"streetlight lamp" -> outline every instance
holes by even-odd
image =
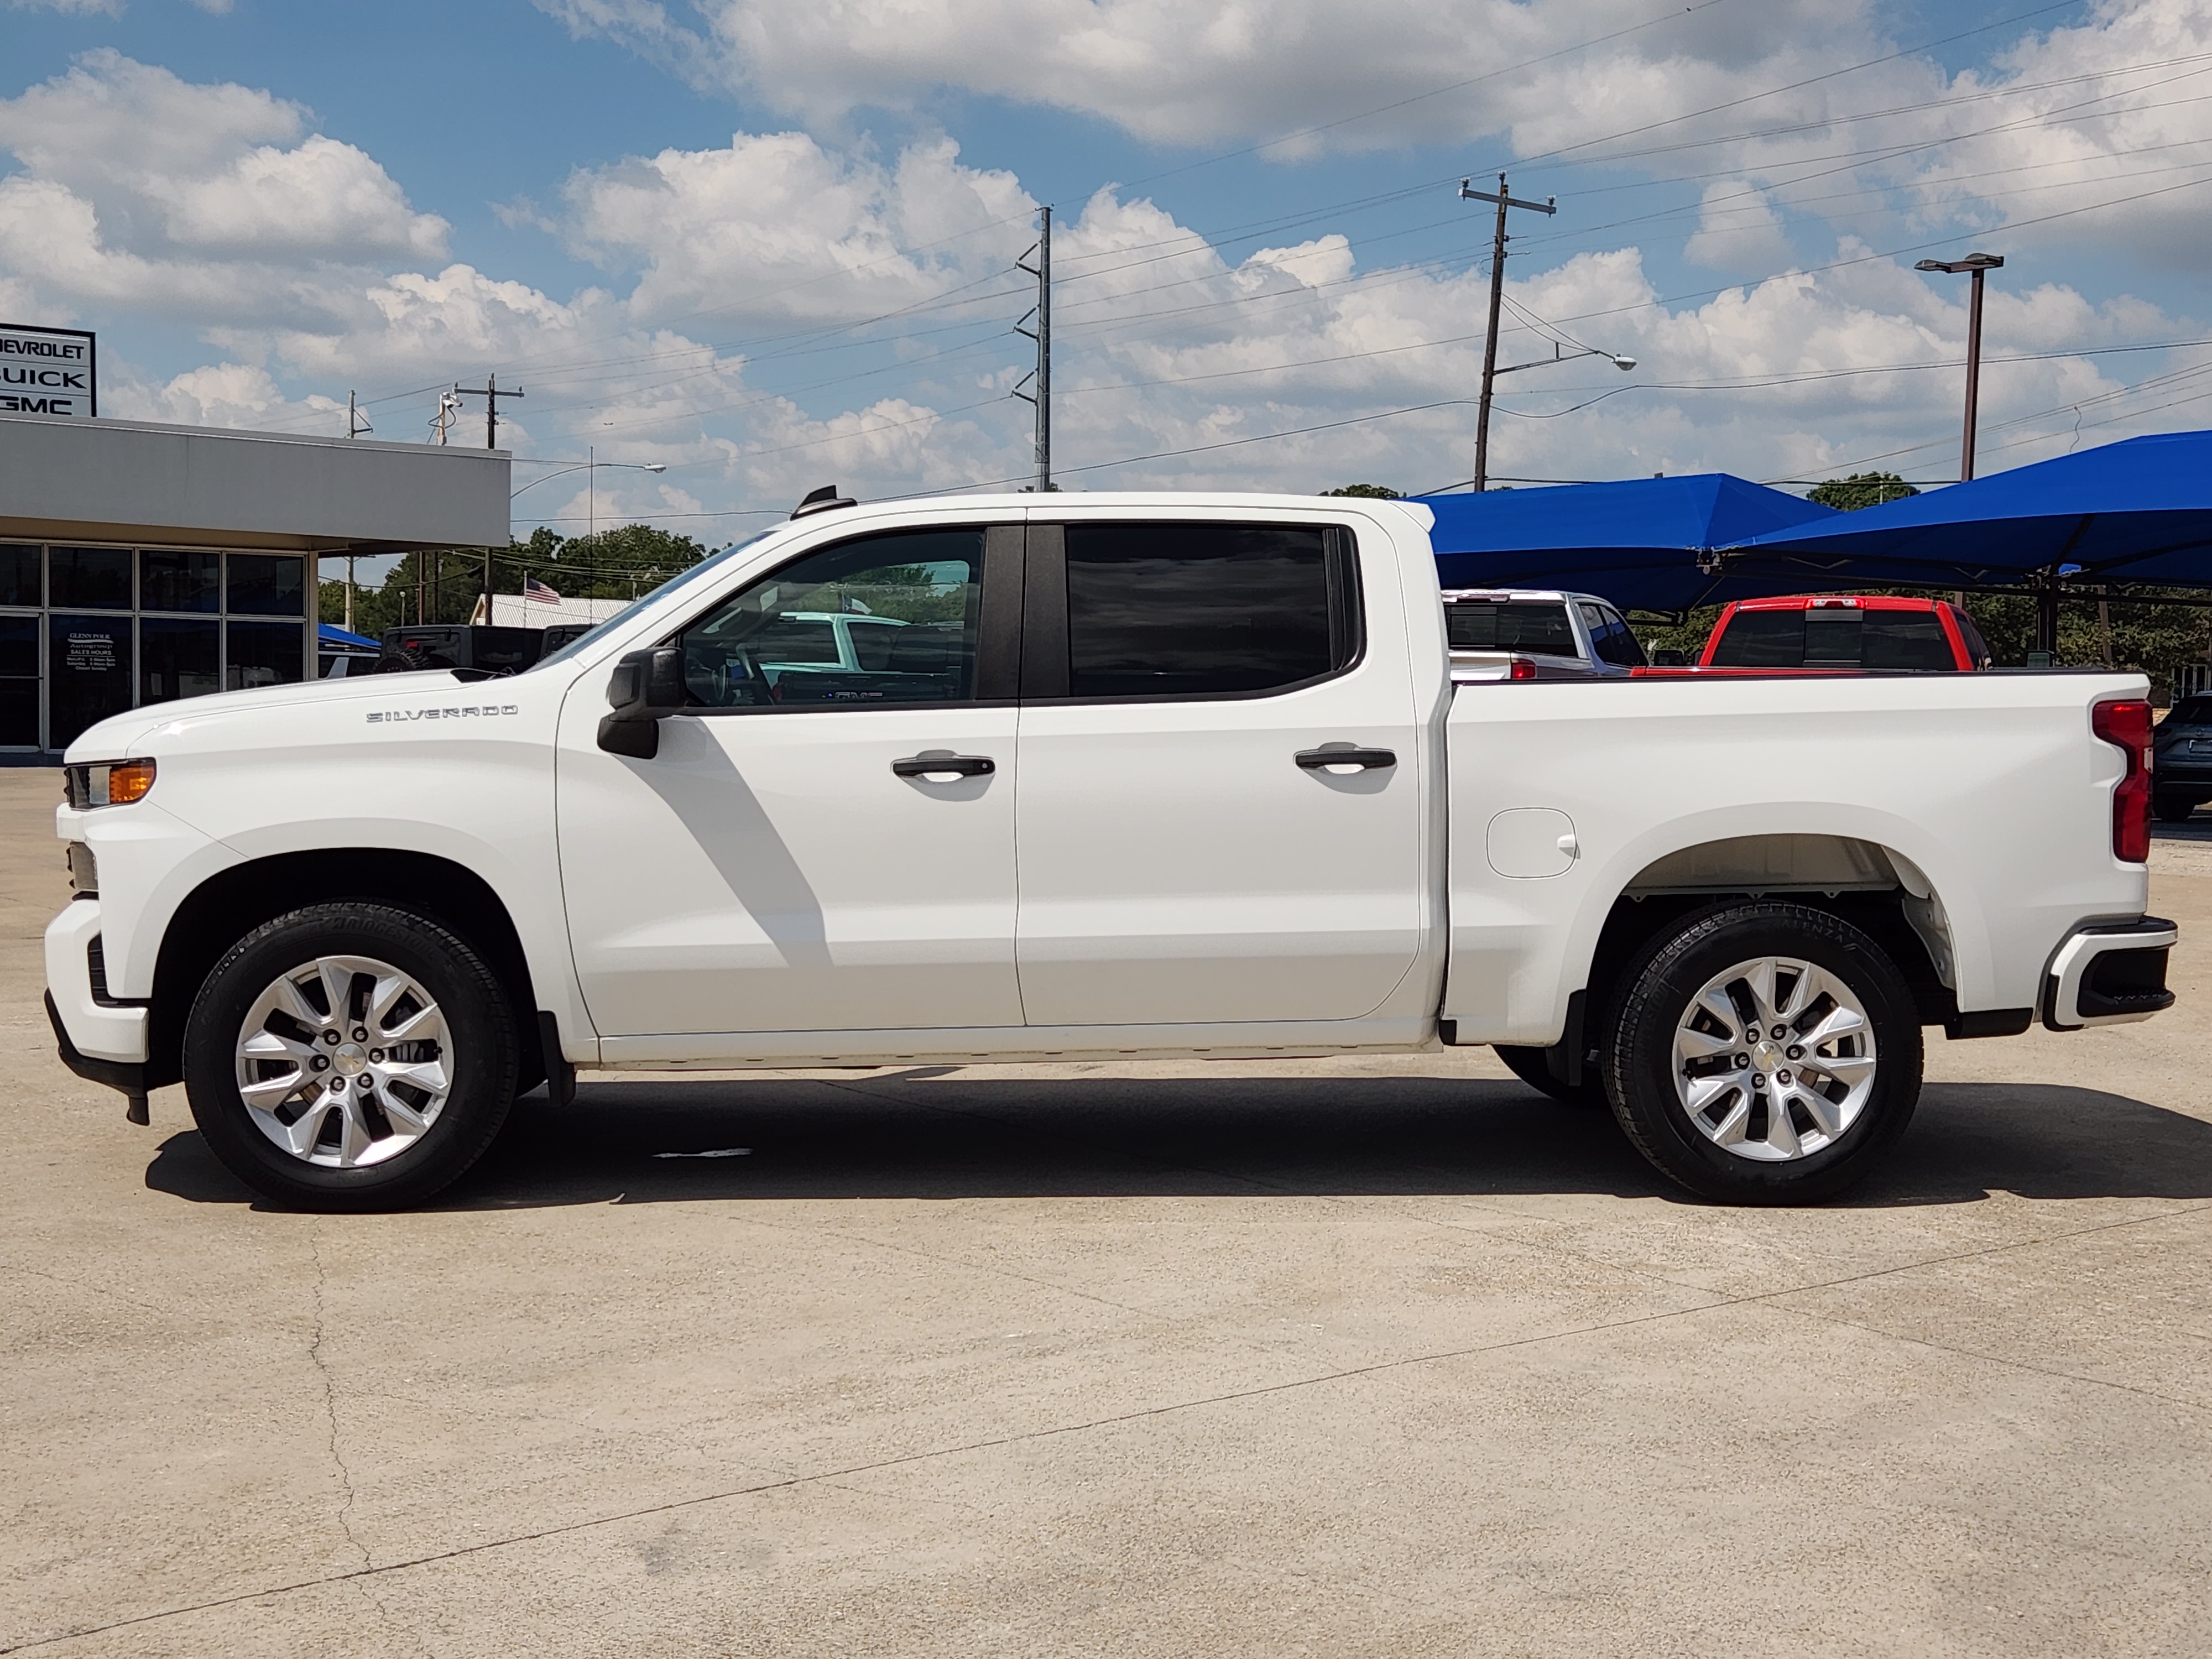
[[[1915,270],[1923,273],[1970,274],[1972,280],[1960,476],[1961,481],[1972,481],[1974,473],[1979,362],[1982,330],[1984,276],[1988,270],[2003,267],[2005,258],[1976,252],[1958,261],[1924,259],[1916,263]]]
[[[1499,374],[1574,360],[1584,356],[1602,357],[1622,372],[1632,371],[1638,365],[1638,360],[1632,356],[1610,353],[1596,348],[1581,347],[1574,353],[1564,353],[1559,342],[1554,341],[1555,356],[1550,360],[1538,359],[1528,362],[1497,368],[1493,373]]]
[[[585,463],[574,464],[543,475],[510,493],[511,500],[539,483],[578,471],[595,471],[598,467],[604,466],[612,469],[637,470],[656,474],[666,471],[665,464],[599,463],[592,458]]]
[[[562,467],[531,481],[510,494],[510,501],[537,484],[582,470],[587,472],[587,538],[596,537],[595,474],[600,465],[620,470],[635,470],[652,474],[664,473],[667,467],[663,463],[597,463],[594,448],[587,447],[587,461]],[[491,557],[487,549],[483,598],[484,613],[488,623],[492,611]]]

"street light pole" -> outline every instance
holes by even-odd
[[[587,459],[586,463],[572,464],[540,476],[511,492],[510,501],[532,488],[548,480],[582,470],[587,473],[587,525],[590,536],[596,538],[595,477],[597,464],[594,447],[587,447]],[[490,550],[486,550],[483,605],[487,624],[492,618],[492,562]],[[667,470],[665,463],[606,463],[612,469],[640,471],[657,475]]]
[[[1987,270],[2003,267],[2004,257],[1976,252],[1960,261],[1921,260],[1915,266],[1917,271],[1971,275],[1966,370],[1960,470],[1960,481],[1972,481],[1974,477],[1984,280]]]
[[[1458,192],[1462,199],[1492,202],[1497,205],[1485,354],[1479,401],[1474,488],[1478,493],[1486,489],[1488,435],[1501,314],[1504,268],[1506,257],[1508,209],[1516,207],[1553,216],[1556,212],[1556,198],[1548,198],[1545,204],[1512,198],[1508,191],[1506,173],[1500,173],[1496,193],[1473,191],[1470,179],[1463,179]]]

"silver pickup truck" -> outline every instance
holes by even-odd
[[[1644,653],[1615,607],[1598,596],[1554,590],[1506,589],[1447,589],[1443,592],[1453,682],[1463,684],[1504,680],[1603,678],[1625,676],[1647,664]]]

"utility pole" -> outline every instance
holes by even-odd
[[[1498,190],[1494,193],[1473,191],[1470,179],[1462,179],[1459,191],[1460,198],[1496,203],[1497,208],[1487,328],[1478,413],[1477,441],[1474,487],[1478,493],[1486,489],[1488,436],[1501,314],[1504,274],[1508,244],[1507,216],[1509,208],[1519,208],[1550,215],[1556,214],[1556,198],[1547,198],[1544,204],[1512,198],[1508,191],[1506,173],[1498,173]]]
[[[526,394],[520,390],[503,391],[497,388],[495,374],[488,374],[486,388],[475,389],[455,387],[455,394],[464,396],[484,396],[487,400],[486,448],[496,448],[497,406],[501,398],[521,398]]]
[[[374,432],[373,423],[357,406],[356,392],[349,390],[348,417],[349,438],[352,440]]]
[[[1914,266],[1917,271],[1971,275],[1966,374],[1960,474],[1961,482],[1972,481],[1974,475],[1984,278],[1986,271],[2004,266],[2004,258],[1976,252],[1960,261],[1921,260]]]
[[[1041,209],[1039,240],[1017,261],[1017,268],[1037,277],[1037,302],[1015,326],[1014,331],[1033,340],[1036,345],[1036,368],[1018,384],[1012,395],[1031,403],[1035,410],[1036,491],[1042,493],[1052,490],[1050,441],[1051,301],[1051,206]],[[1033,379],[1036,384],[1034,396],[1018,388]],[[1038,325],[1034,331],[1020,325],[1034,316]],[[1024,262],[1033,255],[1037,261],[1034,266]]]

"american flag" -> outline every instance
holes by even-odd
[[[561,596],[552,587],[526,574],[523,585],[523,597],[527,600],[556,605],[561,602]]]

